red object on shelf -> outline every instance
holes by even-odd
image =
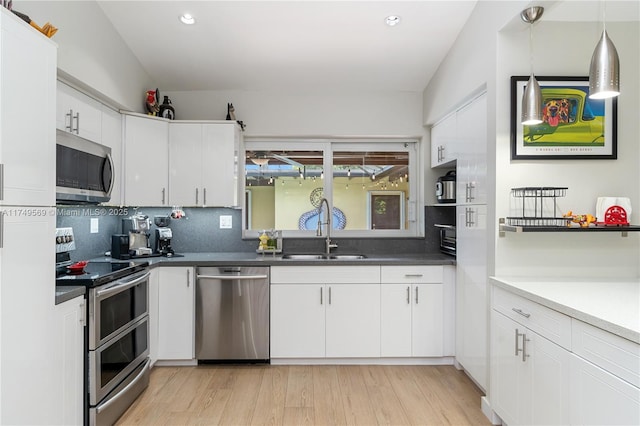
[[[622,206],[614,205],[605,210],[604,221],[600,222],[597,222],[598,225],[613,226],[629,225],[626,211]]]

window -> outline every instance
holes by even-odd
[[[332,236],[340,237],[419,236],[421,219],[417,206],[422,204],[418,192],[418,143],[414,140],[340,140],[336,141],[320,140],[247,140],[245,144],[244,166],[245,170],[245,209],[243,229],[246,235],[253,237],[256,231],[267,229],[282,229],[285,237],[315,236],[320,214],[324,223],[325,208],[320,212],[321,200],[326,198],[331,209]]]

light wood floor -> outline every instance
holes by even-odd
[[[465,374],[451,366],[326,366],[217,365],[192,367],[157,367],[152,370],[149,387],[119,420],[118,425],[387,425],[489,425],[488,421],[480,411],[480,391]]]

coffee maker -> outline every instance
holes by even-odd
[[[147,256],[153,253],[150,247],[150,221],[147,215],[138,213],[133,216],[122,220],[122,227],[123,234],[128,234],[129,238],[129,251],[132,256]]]
[[[168,226],[171,219],[169,216],[154,216],[154,223],[156,226],[155,234],[154,253],[161,254],[159,255],[170,257],[174,255],[174,251],[171,246],[172,230]]]

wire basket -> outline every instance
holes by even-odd
[[[558,214],[557,199],[566,195],[567,187],[521,187],[521,188],[511,188],[511,210],[513,215],[507,218],[507,225],[514,226],[527,226],[531,227],[540,226],[565,226],[568,219]]]

